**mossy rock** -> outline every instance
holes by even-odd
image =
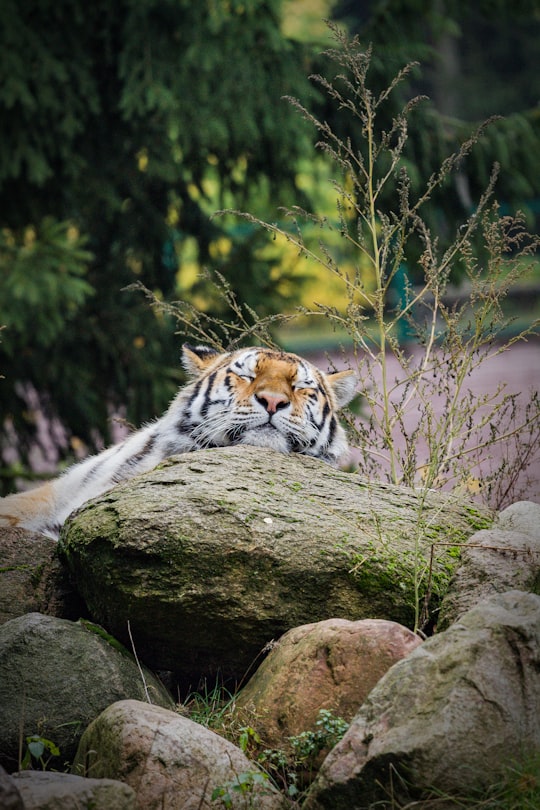
[[[129,622],[137,654],[153,669],[173,670],[186,685],[196,686],[200,678],[242,678],[266,645],[294,626],[331,618],[385,618],[412,627],[416,603],[426,593],[443,593],[457,560],[455,544],[463,543],[472,533],[491,524],[492,515],[468,502],[433,492],[423,492],[371,482],[305,457],[283,455],[246,446],[194,452],[178,457],[91,502],[68,520],[61,537],[61,549],[94,619],[127,644]]]
[[[53,742],[60,753],[52,757],[48,765],[50,769],[62,769],[74,756],[79,740],[87,725],[111,703],[124,699],[148,700],[167,709],[174,706],[173,700],[159,680],[148,670],[139,666],[132,656],[100,628],[84,621],[74,622],[36,613],[30,613],[11,620],[0,626],[0,705],[2,720],[0,727],[0,764],[10,772],[18,769],[27,749],[26,738],[36,736]]]

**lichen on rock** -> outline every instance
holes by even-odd
[[[462,542],[476,530],[491,525],[491,514],[467,502],[433,492],[423,492],[371,482],[308,458],[267,451],[245,446],[200,451],[171,459],[149,474],[142,475],[91,502],[68,521],[61,538],[61,549],[95,620],[126,643],[129,619],[137,653],[156,668],[175,672],[187,687],[195,687],[201,677],[242,680],[265,646],[293,627],[334,617],[348,619],[383,618],[411,626],[414,622],[418,593],[429,588],[432,593],[444,590],[456,562],[450,544]]]

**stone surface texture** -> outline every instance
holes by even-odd
[[[540,540],[540,504],[530,501],[519,501],[512,504],[499,513],[496,527],[502,530],[521,532]]]
[[[540,596],[513,591],[492,597],[471,610],[446,631],[431,638],[390,669],[371,692],[345,735],[325,759],[304,806],[305,810],[363,810],[393,794],[397,803],[424,798],[432,789],[457,798],[465,791],[482,790],[500,779],[502,770],[515,758],[540,749]]]
[[[433,544],[439,540],[432,567],[432,591],[444,590],[456,561],[447,544],[463,542],[476,530],[491,526],[492,516],[480,508],[432,491],[421,496],[409,489],[368,482],[356,475],[336,470],[317,460],[245,446],[198,451],[168,461],[153,471],[118,487],[86,506],[66,523],[60,542],[64,555],[94,619],[127,645],[126,626],[129,619],[138,656],[157,669],[174,671],[188,688],[196,686],[201,676],[214,683],[216,676],[240,682],[267,644],[295,626],[331,618],[382,618],[413,626],[415,598],[415,571],[427,570]]]
[[[22,797],[12,776],[10,776],[0,765],[0,808],[3,810],[25,810],[23,803]]]
[[[128,698],[145,699],[147,689],[152,700],[168,707],[173,705],[172,700],[160,682],[148,671],[143,672],[145,681],[132,657],[116,648],[96,632],[99,628],[90,629],[85,625],[35,613],[31,613],[0,625],[0,702],[2,721],[0,725],[0,763],[10,772],[18,769],[20,737],[38,735],[53,742],[60,750],[60,756],[48,766],[61,770],[65,761],[71,761],[82,733],[88,724],[107,706],[120,699]]]
[[[30,612],[38,612],[63,618],[76,619],[85,611],[83,603],[70,582],[67,570],[59,560],[55,541],[42,535],[16,528],[10,529],[0,528],[0,624]]]
[[[325,621],[299,627],[289,631],[281,638],[246,686],[236,698],[236,710],[249,720],[249,725],[255,728],[267,746],[277,748],[287,747],[289,737],[297,735],[307,730],[315,730],[320,709],[330,710],[334,716],[351,721],[370,691],[392,665],[406,656],[421,643],[421,639],[408,629],[394,622],[374,619],[367,619],[354,622],[342,619],[330,619]]]
[[[116,778],[130,785],[137,794],[137,807],[143,810],[214,810],[221,805],[211,799],[213,791],[220,787],[229,787],[244,774],[261,774],[257,766],[248,760],[238,748],[217,734],[177,713],[141,702],[129,700],[116,703],[104,711],[88,728],[81,740],[73,768],[84,768],[90,776]],[[261,810],[273,810],[284,807],[284,797],[266,782],[245,794],[230,789],[233,808],[257,807]]]
[[[495,594],[515,589],[540,594],[540,505],[529,502],[517,502],[500,513],[492,529],[477,532],[471,536],[462,550],[461,559],[442,602],[438,622],[439,631],[446,628],[483,599]]]
[[[64,773],[33,771],[23,771],[13,775],[12,779],[16,785],[24,802],[24,810],[136,810],[135,793],[129,786],[118,781],[107,779],[90,779]]]

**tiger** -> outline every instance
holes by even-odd
[[[69,515],[83,504],[140,473],[148,472],[170,456],[187,453],[200,449],[247,445],[310,456],[337,467],[348,448],[346,432],[338,420],[338,411],[350,402],[355,393],[356,376],[352,370],[325,373],[308,361],[295,354],[267,347],[252,347],[222,352],[207,346],[184,344],[182,348],[182,362],[188,381],[177,393],[166,411],[159,419],[147,424],[118,443],[73,465],[58,477],[29,491],[9,495],[0,500],[0,526],[20,527],[57,540],[62,526]]]

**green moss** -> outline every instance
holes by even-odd
[[[122,644],[99,625],[85,619],[79,619],[78,623],[88,631],[99,637],[105,641],[116,650],[128,658],[132,659],[133,657],[129,651]]]
[[[540,572],[539,572],[531,583],[529,587],[529,590],[536,595],[540,595]]]
[[[121,738],[118,727],[114,723],[110,725],[99,716],[90,726],[83,735],[78,751],[71,770],[77,774],[92,778],[117,778],[117,774],[122,771],[122,759],[119,742]]]
[[[381,603],[383,610],[395,620],[412,627],[414,622],[416,601],[425,597],[440,599],[446,591],[452,576],[459,563],[462,545],[476,528],[449,530],[448,525],[438,528],[431,524],[428,532],[424,526],[418,527],[418,538],[416,542],[413,534],[403,535],[397,543],[390,543],[381,539],[367,543],[360,552],[349,552],[351,563],[350,573],[358,589],[376,604]],[[347,553],[345,544],[341,551]],[[399,550],[396,554],[396,544]],[[485,525],[483,518],[480,522]]]
[[[33,566],[29,564],[24,564],[20,565],[14,565],[10,566],[0,567],[0,574],[13,572],[16,571],[20,571],[24,572],[33,570]]]
[[[32,572],[30,580],[31,584],[33,588],[37,588],[41,582],[45,568],[45,563],[40,563],[42,564],[37,565]]]

